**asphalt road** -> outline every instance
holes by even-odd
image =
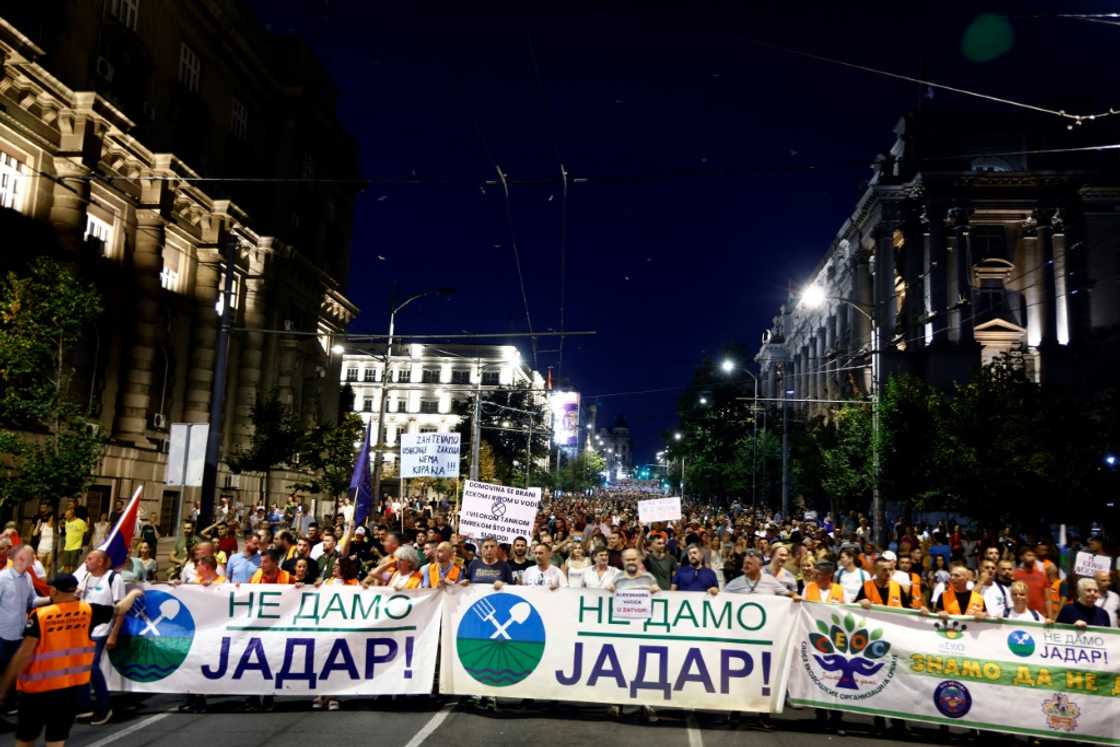
[[[102,727],[76,724],[68,744],[74,747],[137,747],[142,745],[206,747],[246,747],[288,745],[341,745],[345,747],[374,743],[381,747],[419,747],[423,744],[462,747],[526,744],[550,745],[631,744],[647,747],[740,747],[747,739],[753,747],[789,747],[806,744],[834,744],[846,747],[928,744],[944,745],[948,740],[934,728],[915,727],[901,741],[876,733],[869,718],[847,717],[845,738],[818,732],[811,711],[792,710],[772,719],[773,729],[761,729],[756,719],[745,715],[738,724],[731,724],[723,714],[660,709],[658,723],[650,724],[632,708],[618,720],[608,719],[606,707],[560,703],[502,701],[497,712],[479,710],[463,701],[439,701],[427,698],[367,699],[344,701],[339,712],[313,712],[307,699],[279,699],[272,713],[245,713],[241,699],[211,698],[209,712],[203,715],[174,713],[182,699],[171,696],[151,696],[116,705],[114,722]],[[1015,744],[1000,735],[986,734],[980,744]],[[954,730],[950,743],[968,744],[972,742],[962,730]],[[9,730],[0,740],[11,739]]]

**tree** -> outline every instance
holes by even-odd
[[[602,480],[601,473],[606,467],[606,461],[600,454],[583,450],[560,468],[556,487],[565,492],[574,493],[581,493],[599,486]]]
[[[43,256],[32,261],[27,275],[9,272],[0,285],[0,453],[6,468],[0,479],[0,504],[37,498],[55,500],[80,493],[89,484],[105,443],[94,423],[89,420],[73,390],[74,371],[72,357],[85,332],[102,312],[101,298],[93,286],[79,279],[70,268]]]
[[[815,432],[815,437],[820,445],[821,489],[830,502],[829,510],[835,517],[841,511],[866,505],[873,484],[872,433],[870,407],[858,404],[842,405],[834,414],[830,423],[821,425]]]
[[[280,398],[277,391],[273,390],[257,399],[251,409],[251,420],[254,425],[253,433],[248,445],[239,444],[225,460],[233,473],[250,472],[262,473],[261,495],[267,499],[270,488],[270,473],[273,468],[291,462],[301,442],[305,439],[307,432],[300,418]]]
[[[347,413],[337,424],[319,426],[309,430],[295,449],[300,458],[300,468],[304,471],[306,479],[293,484],[292,488],[336,499],[348,491],[363,427],[362,418],[356,413]]]

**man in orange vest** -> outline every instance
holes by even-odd
[[[856,600],[866,609],[874,605],[902,608],[908,607],[912,604],[909,593],[903,589],[899,583],[892,578],[893,571],[891,561],[880,556],[876,561],[874,577],[866,581],[857,595]]]
[[[253,575],[250,580],[250,584],[291,584],[290,574],[281,568],[282,551],[274,548],[270,548],[261,553],[261,562],[260,567]]]
[[[919,609],[923,606],[924,598],[921,588],[921,576],[912,570],[913,566],[912,559],[909,555],[904,554],[899,556],[897,563],[899,572],[909,575],[909,592],[911,599],[911,608],[915,609]]]
[[[45,728],[47,745],[64,745],[76,716],[83,688],[89,689],[95,646],[90,634],[97,625],[111,623],[106,648],[113,648],[124,616],[143,593],[139,590],[132,591],[114,606],[93,604],[80,600],[76,594],[78,581],[71,573],[55,575],[51,582],[51,604],[36,609],[29,615],[22,642],[0,683],[0,692],[6,692],[14,679],[19,693],[18,718],[16,737],[18,747],[31,747]]]
[[[833,575],[836,567],[830,560],[820,560],[815,565],[815,572],[813,580],[805,584],[802,596],[805,601],[835,603],[840,604],[844,603],[844,590],[842,585],[833,581]]]
[[[452,545],[448,542],[440,542],[435,549],[435,556],[433,560],[420,568],[422,579],[421,588],[440,588],[446,585],[454,585],[458,583],[462,575],[462,566],[454,561]]]
[[[966,564],[959,562],[955,562],[951,565],[950,574],[950,580],[944,592],[939,596],[935,605],[935,609],[940,612],[942,617],[950,615],[971,615],[981,619],[988,617],[983,595],[975,590],[968,589],[968,583],[970,574]]]

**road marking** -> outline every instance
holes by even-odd
[[[455,707],[455,703],[449,703],[436,713],[432,717],[412,738],[404,747],[418,747],[425,742],[425,740],[435,732]]]
[[[105,737],[86,746],[89,747],[103,747],[120,739],[143,729],[150,725],[155,723],[170,715],[169,713],[161,713],[149,717],[126,728]]]
[[[688,735],[689,747],[703,747],[702,733],[698,726],[696,719],[694,715],[689,715],[686,720],[687,730]]]

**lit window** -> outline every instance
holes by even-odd
[[[224,304],[225,272],[223,269],[219,275],[219,280],[217,289],[218,293],[218,299],[215,305],[216,310],[219,316],[223,313]],[[233,279],[230,296],[231,300],[231,309],[238,309],[239,285],[239,278],[235,271]]]
[[[375,382],[375,374],[376,372],[374,368],[366,368],[364,371],[364,382]]]
[[[181,43],[180,50],[180,56],[178,74],[178,81],[192,93],[198,91],[200,74],[200,60],[196,53],[189,47],[185,43]]]
[[[346,371],[346,381],[350,382],[354,382],[358,381],[358,368],[348,368]]]
[[[109,0],[108,7],[109,14],[120,22],[129,29],[136,30],[138,18],[140,0]]]
[[[22,210],[22,199],[25,188],[25,178],[21,162],[12,156],[0,151],[0,207],[12,209],[18,211]]]
[[[170,268],[165,267],[161,270],[160,277],[161,287],[167,290],[175,290],[178,285],[179,275],[178,271]]]
[[[411,368],[400,368],[397,372],[397,379],[398,383],[411,383],[411,375],[412,373]]]
[[[232,99],[231,120],[231,132],[237,138],[243,140],[247,138],[248,116],[248,111],[244,104],[236,98]]]
[[[100,243],[102,256],[107,256],[110,249],[110,241],[112,234],[112,225],[109,223],[93,215],[87,213],[87,220],[85,232],[83,240],[87,242],[93,240]]]

